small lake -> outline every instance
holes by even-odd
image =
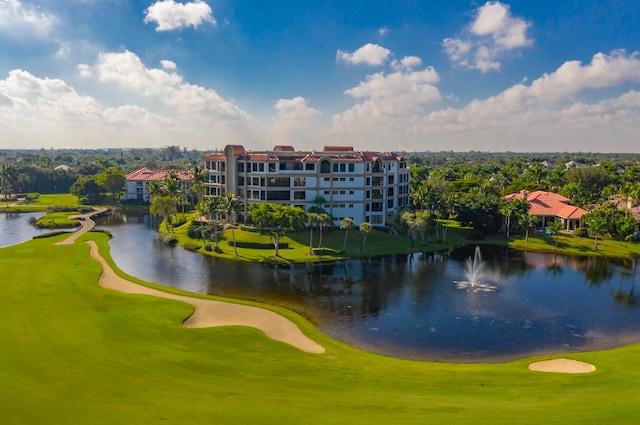
[[[161,244],[149,216],[122,215],[99,219],[99,226],[110,230],[115,237],[110,241],[112,255],[119,267],[129,274],[145,280],[194,292],[261,301],[286,307],[309,318],[324,332],[337,339],[366,350],[400,358],[463,362],[500,361],[541,354],[603,349],[640,341],[640,300],[635,287],[638,277],[637,261],[528,253],[493,247],[482,247],[483,282],[497,287],[496,292],[475,292],[458,289],[454,282],[465,279],[466,260],[473,256],[475,245],[443,253],[390,256],[317,265],[303,264],[287,268],[217,259]]]
[[[13,245],[24,242],[33,238],[33,236],[48,232],[51,230],[43,229],[38,229],[28,223],[32,217],[36,219],[42,217],[43,213],[0,213],[0,247],[4,247]]]

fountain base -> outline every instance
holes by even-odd
[[[476,293],[479,292],[496,292],[498,289],[498,287],[493,285],[480,283],[476,283],[465,281],[454,281],[456,288]]]

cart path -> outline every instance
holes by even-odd
[[[253,327],[262,331],[270,338],[289,344],[303,351],[317,354],[324,353],[325,349],[305,335],[293,322],[271,311],[256,307],[213,300],[203,299],[173,294],[150,288],[129,281],[117,275],[101,255],[95,241],[86,241],[90,246],[90,255],[102,266],[103,272],[99,280],[99,284],[106,288],[126,293],[148,295],[185,302],[195,307],[194,313],[183,322],[184,326],[190,328],[198,328],[220,326],[246,326]]]
[[[74,215],[69,217],[71,219],[78,219],[80,223],[80,227],[75,231],[67,238],[60,242],[56,243],[56,245],[69,245],[75,243],[76,239],[95,227],[95,223],[92,219],[92,217],[103,213],[109,209],[102,207],[87,214]]]

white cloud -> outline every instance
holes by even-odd
[[[375,66],[384,64],[388,59],[391,54],[391,51],[379,45],[369,43],[350,53],[340,50],[337,51],[336,60],[345,62],[352,65],[365,64]]]
[[[500,60],[506,52],[516,49],[527,47],[533,45],[533,40],[527,36],[527,30],[531,27],[531,23],[511,14],[509,6],[497,1],[491,1],[478,8],[474,19],[464,33],[468,40],[457,37],[445,38],[442,43],[444,51],[456,65],[473,69],[477,69],[484,73],[500,70],[501,66]]]
[[[77,66],[78,74],[83,78],[88,78],[92,76],[93,74],[91,66],[90,66],[86,64],[80,64]]]
[[[383,37],[389,33],[390,31],[391,30],[387,27],[381,27],[379,28],[378,28],[377,32],[379,36]]]
[[[55,16],[51,14],[41,12],[35,7],[23,5],[19,0],[0,0],[0,32],[12,37],[32,36],[43,37],[49,34],[53,28],[56,22]]]
[[[160,100],[163,104],[188,117],[211,121],[219,125],[246,122],[250,119],[249,115],[232,103],[219,96],[216,91],[184,82],[182,77],[177,73],[155,68],[147,68],[142,62],[138,56],[131,52],[127,51],[122,53],[104,53],[100,54],[96,68],[96,73],[100,81],[104,83],[114,83],[133,91],[142,96]]]
[[[441,95],[435,86],[438,81],[437,74],[430,68],[412,70],[399,67],[400,62],[391,65],[395,72],[373,74],[345,93],[361,101],[350,109],[333,116],[333,130],[331,135],[336,143],[354,143],[353,140],[366,140],[367,149],[378,150],[402,149],[410,150],[559,151],[638,152],[638,135],[640,131],[640,88],[640,54],[615,51],[608,54],[596,53],[589,62],[567,61],[554,71],[542,75],[528,83],[526,79],[491,97],[473,100],[459,108],[433,109]],[[636,86],[616,95],[609,94],[632,85]]]
[[[173,71],[177,69],[177,64],[176,66],[175,62],[168,60],[161,60],[161,65],[164,69],[169,71]]]
[[[402,128],[409,119],[423,115],[425,105],[439,101],[441,97],[440,91],[433,85],[439,81],[439,75],[431,66],[420,70],[414,70],[413,67],[420,65],[419,58],[409,56],[398,62],[394,61],[393,67],[395,71],[387,74],[381,72],[369,75],[355,87],[345,91],[349,96],[363,101],[344,112],[333,116],[333,134],[352,135],[373,135],[377,139],[383,134],[390,134]]]
[[[152,22],[157,24],[156,31],[169,31],[191,26],[195,28],[202,24],[207,23],[215,25],[217,22],[213,15],[211,7],[205,2],[201,0],[197,0],[186,3],[178,3],[173,0],[162,0],[154,3],[145,10],[145,15],[144,22],[148,24]]]
[[[302,143],[308,146],[313,146],[312,141],[317,141],[320,129],[317,119],[321,114],[320,110],[307,106],[308,100],[298,95],[297,97],[289,99],[279,99],[274,105],[277,114],[269,134],[268,138],[272,144],[289,144],[298,146]]]

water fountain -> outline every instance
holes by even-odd
[[[482,283],[481,280],[484,276],[484,264],[482,261],[480,247],[476,246],[473,258],[469,257],[466,261],[466,281],[454,281],[457,288],[472,292],[493,292],[497,290],[497,287],[486,283]]]

